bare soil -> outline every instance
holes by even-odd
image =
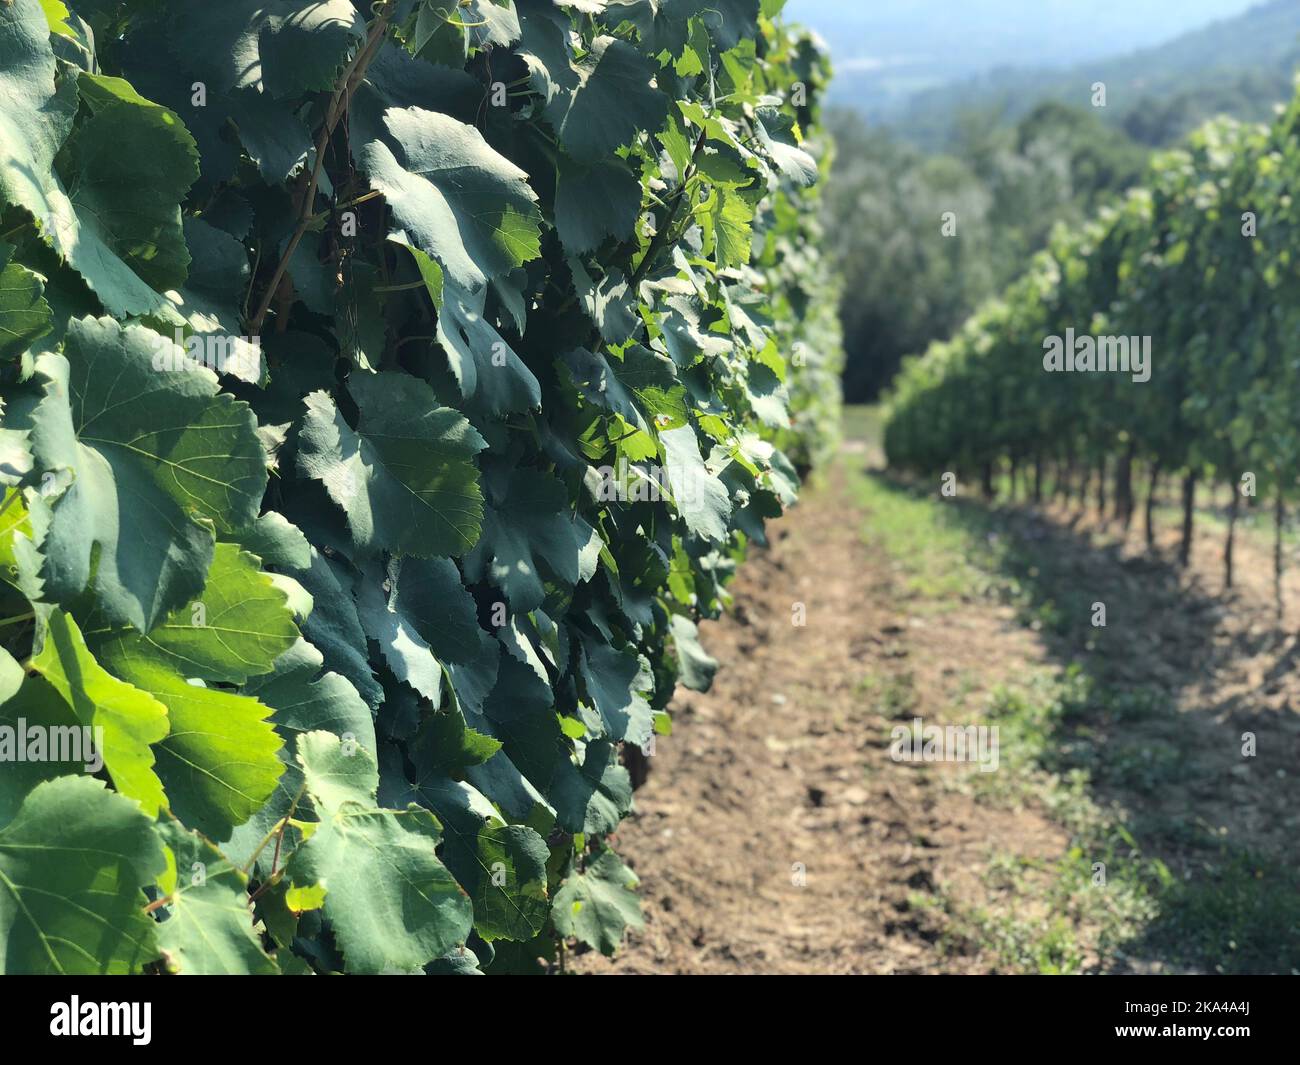
[[[1127,538],[1065,510],[1006,508],[993,517],[1044,564],[1018,574],[1033,604],[1104,601],[1111,612],[1107,629],[1087,636],[1073,623],[1053,632],[995,596],[961,595],[936,607],[909,587],[907,568],[871,539],[872,516],[851,489],[864,455],[854,447],[772,532],[771,548],[753,553],[733,584],[734,604],[725,619],[702,627],[703,643],[722,664],[710,693],[678,693],[673,736],[659,739],[648,779],[613,845],[640,877],[647,925],[611,960],[591,951],[569,958],[569,971],[596,973],[962,973],[1018,971],[998,942],[952,916],[954,910],[1029,927],[1064,920],[1085,950],[1084,971],[1210,970],[1214,956],[1193,963],[1164,956],[1157,939],[1119,951],[1100,945],[1091,911],[1053,912],[1052,870],[1074,838],[1050,786],[994,800],[960,779],[975,768],[899,763],[889,758],[889,729],[910,719],[966,720],[996,686],[1054,672],[1079,659],[1106,684],[1152,690],[1168,700],[1168,711],[1129,721],[1104,715],[1087,734],[1097,761],[1088,797],[1140,832],[1143,849],[1167,865],[1176,887],[1216,870],[1206,838],[1226,837],[1242,853],[1281,863],[1284,877],[1294,877],[1300,774],[1300,684],[1294,675],[1296,641],[1272,619],[1269,545],[1248,535],[1238,542],[1239,587],[1229,598],[1219,594],[1218,544],[1202,536],[1189,574],[1172,567],[1174,529],[1165,532],[1158,553],[1148,556],[1135,529]],[[1168,893],[1159,920],[1201,919],[1199,905]],[[1241,733],[1259,734],[1259,757],[1241,758]],[[989,876],[998,855],[1012,857],[1013,878]],[[1297,577],[1287,584],[1290,617],[1300,618]],[[1288,943],[1300,942],[1289,912],[1276,932]],[[796,604],[803,604],[807,624],[796,624]]]

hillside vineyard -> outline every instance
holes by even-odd
[[[1152,541],[1152,499],[1162,476],[1179,478],[1183,513],[1182,562],[1189,554],[1197,487],[1206,483],[1230,487],[1224,576],[1231,586],[1234,530],[1242,508],[1269,500],[1277,529],[1296,490],[1300,442],[1294,417],[1299,369],[1293,351],[1300,306],[1294,297],[1299,215],[1291,193],[1300,170],[1300,104],[1298,98],[1268,127],[1219,118],[1196,131],[1181,148],[1156,154],[1144,183],[1081,229],[1060,228],[1026,274],[972,318],[955,337],[908,361],[893,389],[885,443],[892,463],[928,477],[946,472],[992,491],[997,470],[1025,471],[1028,494],[1036,501],[1048,494],[1083,499],[1090,483],[1096,485],[1098,506],[1129,524],[1143,480],[1147,490],[1146,535]],[[1055,353],[1066,370],[1070,347],[1077,353],[1091,344],[1094,358],[1086,373],[1048,372]],[[1283,565],[1279,539],[1274,566]]]

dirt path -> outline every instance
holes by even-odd
[[[1209,603],[1190,585],[1068,526],[1064,517],[972,511],[957,533],[935,525],[935,503],[910,501],[878,482],[864,495],[861,454],[851,453],[772,530],[772,545],[741,567],[729,616],[702,628],[703,642],[722,666],[709,694],[682,692],[674,703],[674,735],[659,741],[647,782],[614,846],[640,877],[647,925],[611,960],[590,952],[570,960],[575,971],[626,973],[864,973],[1209,970],[1244,945],[1238,968],[1275,971],[1300,962],[1300,910],[1268,900],[1295,890],[1296,773],[1285,774],[1300,744],[1289,679],[1278,678],[1292,645],[1259,632],[1267,605],[1252,600],[1253,579],[1232,604]],[[907,764],[890,759],[890,729],[919,717],[929,723],[1000,723],[1004,758],[996,774],[969,764]],[[1128,620],[1092,634],[1073,617],[1099,597]],[[1252,726],[1275,740],[1269,758],[1243,763],[1237,737]],[[1001,536],[1030,550],[971,565],[972,546]],[[1244,572],[1263,562],[1243,547]],[[1085,664],[1063,672],[1076,653]]]
[[[637,795],[638,814],[614,843],[641,877],[648,926],[613,963],[589,954],[577,966],[588,971],[714,973],[913,973],[934,969],[939,922],[909,905],[910,895],[932,887],[942,865],[956,875],[987,840],[1016,831],[1030,850],[1059,851],[1063,835],[1034,814],[978,811],[970,800],[940,792],[929,772],[889,761],[886,738],[892,721],[875,710],[864,680],[876,675],[918,674],[915,690],[937,689],[934,675],[981,667],[980,618],[935,627],[893,611],[895,572],[888,558],[870,550],[862,537],[863,512],[850,500],[841,468],[775,528],[772,549],[751,558],[734,585],[735,607],[729,618],[704,628],[704,643],[722,664],[712,691],[677,699],[674,736],[659,742],[647,785]],[[979,968],[978,959],[949,959],[945,971]],[[805,604],[806,625],[791,622],[796,603]],[[998,638],[1015,640],[1018,634],[998,624]]]

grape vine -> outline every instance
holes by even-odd
[[[546,971],[574,941],[611,953],[640,920],[633,875],[610,844],[633,799],[620,751],[668,733],[674,685],[707,688],[716,665],[700,645],[696,624],[724,609],[728,577],[826,450],[836,421],[838,354],[832,282],[816,251],[817,181],[829,163],[817,116],[829,65],[814,38],[780,22],[781,0],[528,0],[0,0],[0,938],[0,971],[55,973],[453,973]]]
[[[968,321],[955,337],[908,361],[892,392],[885,444],[892,464],[929,476],[946,471],[993,494],[997,472],[1006,471],[1013,487],[1023,475],[1026,496],[1041,503],[1049,494],[1095,505],[1127,529],[1136,515],[1139,493],[1146,487],[1145,535],[1153,543],[1153,505],[1161,478],[1178,476],[1183,513],[1180,562],[1189,561],[1198,484],[1227,484],[1231,489],[1224,557],[1226,584],[1233,582],[1233,539],[1241,506],[1270,498],[1279,533],[1287,499],[1295,494],[1300,445],[1293,413],[1300,369],[1290,351],[1300,311],[1294,296],[1300,220],[1292,192],[1300,175],[1300,97],[1268,127],[1219,118],[1193,133],[1182,147],[1156,155],[1144,185],[1079,229],[1059,229],[1022,278]],[[1279,584],[1282,560],[1279,538],[1274,562]]]

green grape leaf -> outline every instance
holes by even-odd
[[[427,0],[418,10],[410,43],[412,54],[428,62],[459,69],[464,66],[469,54],[469,41],[468,32],[459,16],[459,5],[453,0]]]
[[[4,710],[8,702],[19,690],[24,680],[24,672],[22,668],[9,652],[0,648],[0,711]]]
[[[706,652],[700,643],[698,629],[694,622],[684,615],[674,614],[671,618],[671,630],[681,683],[691,691],[708,692],[720,663]]]
[[[635,309],[635,303],[629,290],[629,285],[622,272],[616,268],[612,269],[598,283],[590,276],[579,260],[570,258],[568,264],[573,275],[575,289],[585,313],[597,326],[601,336],[608,344],[619,346],[624,345],[642,330],[643,324]]]
[[[694,430],[689,425],[659,433],[659,438],[664,448],[668,475],[675,504],[688,529],[695,534],[717,543],[726,539],[731,508],[731,500],[726,488],[701,458]]]
[[[596,250],[607,237],[623,242],[633,236],[642,200],[641,184],[636,176],[622,160],[608,159],[584,166],[567,159],[561,159],[555,199],[556,228],[568,254],[577,255]]]
[[[556,131],[567,154],[580,163],[597,163],[634,139],[640,131],[657,132],[668,115],[669,98],[651,83],[658,67],[629,43],[610,36],[597,36],[581,59],[575,61],[569,52],[562,23],[548,14],[526,11],[521,21],[523,36],[518,51],[528,65],[534,89],[545,97],[545,115]]]
[[[302,627],[303,634],[323,655],[325,665],[348,681],[371,708],[376,708],[383,702],[383,689],[375,677],[367,656],[366,635],[361,623],[352,589],[353,577],[343,564],[313,549],[310,569],[296,571],[296,576],[314,599],[314,609]]]
[[[162,783],[155,771],[155,756],[151,746],[162,740],[169,732],[168,708],[150,693],[109,673],[92,654],[73,618],[55,607],[44,621],[41,648],[31,661],[31,668],[39,677],[30,679],[16,698],[21,709],[29,699],[40,700],[44,697],[33,689],[47,683],[71,707],[81,725],[102,731],[102,758],[118,792],[137,801],[152,818],[167,801]]]
[[[444,290],[444,276],[441,267],[424,252],[410,244],[404,233],[390,234],[390,240],[405,247],[410,254],[432,303],[437,310],[441,310]]]
[[[451,685],[457,703],[467,716],[481,714],[486,700],[496,682],[501,649],[500,643],[484,632],[477,638],[478,646],[472,657],[463,662],[452,659],[446,663]]]
[[[391,559],[383,585],[388,591],[386,599],[377,579],[367,582],[358,595],[358,611],[367,635],[380,646],[381,653],[396,677],[406,683],[436,707],[441,705],[445,668],[457,662],[468,667],[480,656],[486,635],[478,625],[474,601],[462,584],[456,565],[447,559],[420,559],[408,557]]]
[[[682,297],[673,297],[667,301],[670,309],[661,321],[662,339],[669,354],[680,369],[688,369],[702,354],[706,357],[730,354],[734,342],[729,337],[710,332],[703,324],[701,312],[695,301]]]
[[[374,806],[379,780],[378,770],[373,754],[353,741],[345,741],[329,731],[312,731],[299,736],[296,748],[296,760],[301,768],[306,789],[322,817],[335,815],[347,804]]]
[[[583,635],[582,644],[581,672],[588,696],[604,723],[609,738],[639,745],[648,742],[652,732],[653,712],[643,693],[653,690],[653,678],[648,665],[634,653],[619,650],[600,640]]]
[[[508,46],[518,40],[521,32],[518,17],[513,0],[469,0],[465,5],[468,16],[462,20],[470,27],[471,37],[475,47],[480,49],[488,45]]]
[[[612,955],[621,944],[626,928],[641,929],[644,925],[638,897],[633,890],[639,881],[613,851],[606,849],[587,863],[584,871],[571,874],[556,892],[553,917],[557,931],[563,936],[574,937],[607,955]]]
[[[39,575],[43,560],[41,552],[48,529],[50,518],[49,508],[35,488],[7,488],[3,496],[3,511],[0,515],[0,579],[34,603],[42,600],[44,584]],[[24,448],[23,452],[30,464],[30,457]]]
[[[167,786],[172,809],[183,821],[219,841],[228,838],[232,829],[248,820],[274,792],[283,768],[277,756],[282,742],[266,719],[270,710],[254,698],[192,684],[151,660],[114,661],[114,669],[167,705],[173,731],[158,747],[158,771]]]
[[[135,803],[106,789],[102,782],[83,776],[69,776],[38,784],[26,798],[16,816],[0,832],[0,930],[6,949],[0,953],[0,972],[7,974],[101,975],[134,973],[158,956],[155,922],[145,913],[144,886],[153,882],[166,866],[162,848],[150,822]]]
[[[64,354],[38,357],[36,385],[14,398],[10,423],[31,430],[32,451],[41,470],[71,470],[76,480],[57,501],[45,549],[47,593],[54,600],[72,599],[92,580],[91,553],[99,551],[93,586],[105,615],[147,631],[166,613],[195,596],[202,587],[213,552],[213,532],[235,532],[253,521],[267,482],[266,460],[251,410],[218,389],[211,372],[193,367],[162,372],[155,368],[181,356],[181,349],[139,326],[123,327],[108,319],[81,319],[70,323]]]
[[[277,184],[286,182],[308,157],[313,149],[311,133],[299,113],[294,110],[288,101],[278,100],[253,88],[245,88],[233,92],[224,100],[211,100],[208,107],[220,114],[223,102],[229,114],[229,123],[237,129],[240,142],[267,182]]]
[[[322,672],[323,659],[319,649],[302,639],[277,660],[273,672],[251,679],[243,692],[274,709],[271,721],[286,743],[278,752],[285,769],[270,800],[251,818],[236,829],[224,850],[246,866],[256,849],[281,818],[291,813],[303,781],[302,768],[296,756],[299,739],[308,732],[331,732],[345,742],[373,751],[376,746],[375,728],[370,708],[347,679],[334,672]],[[265,851],[260,858],[269,861]]]
[[[619,357],[604,357],[578,348],[565,354],[563,359],[584,398],[594,406],[616,413],[642,432],[650,433],[652,424],[660,430],[683,427],[687,422],[686,390],[678,380],[674,362],[642,346],[633,344]]]
[[[9,486],[16,486],[30,473],[33,465],[33,458],[27,444],[29,434],[26,430],[0,429],[0,485],[5,486],[7,495]]]
[[[454,775],[467,768],[480,765],[491,759],[501,748],[501,742],[468,726],[462,713],[454,708],[444,708],[428,716],[422,721],[418,732],[409,749],[413,762],[424,772],[446,773]]]
[[[201,596],[166,616],[146,636],[127,629],[101,628],[89,620],[85,635],[96,652],[115,658],[148,656],[181,677],[243,685],[250,677],[270,672],[277,658],[295,644],[299,635],[283,591],[259,566],[256,557],[231,544],[218,543]]]
[[[550,907],[547,891],[547,863],[550,853],[544,840],[528,826],[506,824],[486,797],[469,785],[433,771],[425,773],[411,791],[412,799],[436,813],[447,833],[442,859],[473,901],[475,932],[485,940],[532,940],[543,930]]]
[[[40,276],[11,260],[14,248],[0,241],[0,362],[15,358],[27,350],[33,342],[52,330],[52,311],[43,297],[44,283]]]
[[[474,545],[482,527],[482,498],[473,456],[487,445],[465,418],[451,409],[439,406],[430,386],[408,374],[390,373],[354,375],[348,387],[361,414],[356,430],[349,426],[330,397],[321,391],[307,397],[297,462],[303,475],[319,480],[346,515],[354,544],[363,554],[383,550],[423,557],[460,555]]]
[[[490,580],[503,590],[512,609],[527,612],[541,606],[546,594],[543,574],[570,587],[588,580],[594,574],[602,544],[598,533],[583,519],[572,513],[564,486],[553,477],[540,471],[521,468],[511,471],[500,497],[489,507],[480,542],[465,559],[466,574],[472,581]]]
[[[444,675],[442,666],[427,643],[402,614],[394,610],[385,598],[376,569],[363,575],[358,584],[357,607],[362,626],[369,638],[379,647],[380,653],[392,674],[436,707],[441,703]]]
[[[124,263],[155,291],[163,292],[184,283],[191,260],[183,232],[179,204],[199,174],[197,145],[174,113],[139,96],[119,79],[82,73],[77,81],[82,96],[90,105],[90,115],[77,123],[54,163],[69,192],[77,223],[76,234],[61,233],[56,248],[79,270],[109,309],[118,313],[96,283],[98,277],[117,274],[116,260]],[[89,271],[82,249],[88,244],[99,259]]]
[[[303,532],[276,511],[266,511],[241,535],[241,543],[246,549],[259,557],[264,564],[295,570],[310,569],[312,556],[310,544]]]
[[[67,75],[56,81],[56,66],[46,19],[37,0],[18,0],[0,7],[0,202],[21,207],[35,219],[42,237],[59,256],[81,274],[108,311],[119,316],[146,314],[175,317],[150,282],[173,284],[183,280],[188,258],[180,228],[179,202],[197,175],[197,153],[192,139],[173,114],[146,101],[119,101],[92,114],[73,132],[79,102],[78,79]],[[133,265],[144,269],[148,279],[134,271]]]
[[[172,0],[167,4],[170,21],[167,39],[170,48],[210,89],[223,93],[239,88],[251,88],[278,98],[333,88],[337,74],[363,34],[364,22],[351,0],[228,0],[217,6],[198,0]]]
[[[61,776],[93,772],[99,760],[94,753],[94,733],[86,728],[59,692],[40,676],[28,676],[18,662],[6,651],[0,650],[0,765],[0,826],[7,824],[18,811],[24,799],[39,782]],[[49,752],[57,744],[57,760]],[[31,750],[35,743],[41,750]]]
[[[157,748],[159,774],[167,786],[171,809],[187,823],[217,840],[228,838],[232,828],[248,820],[273,793],[283,768],[277,754],[282,742],[268,721],[269,708],[253,697],[209,684],[238,684],[271,671],[280,655],[294,646],[299,637],[283,591],[258,568],[254,557],[230,544],[219,544],[201,597],[172,613],[147,635],[115,627],[96,628],[97,617],[90,621],[90,636],[97,656],[114,673],[150,694],[166,707],[172,730]]]
[[[287,872],[296,886],[320,885],[326,892],[323,909],[345,959],[348,972],[370,974],[417,969],[463,942],[473,924],[472,902],[435,853],[441,838],[441,827],[434,815],[412,804],[405,810],[379,810],[348,801],[326,818],[290,859]]]
[[[404,231],[410,243],[438,261],[449,281],[465,291],[474,291],[540,254],[539,231],[541,216],[525,173],[491,148],[478,129],[436,112],[414,107],[388,109],[383,122],[393,145],[380,138],[362,146],[359,160],[374,186],[385,195],[398,228]]]
[[[478,624],[474,600],[464,586],[455,564],[448,559],[393,559],[389,566],[388,577],[391,587],[389,609],[398,613],[408,622],[444,663],[469,663],[479,655],[484,634]]]
[[[760,0],[660,0],[660,2],[639,4],[629,9],[628,16],[638,28],[646,49],[654,55],[664,51],[674,56],[679,55],[689,38],[690,23],[693,18],[702,18],[719,51],[728,51],[744,40],[753,38],[758,31]]]
[[[782,138],[789,127],[789,120],[773,108],[759,108],[760,119],[756,124],[760,144],[781,174],[789,180],[803,187],[810,187],[818,182],[819,174],[816,161],[800,147]]]
[[[51,32],[74,39],[75,35],[66,22],[69,17],[69,12],[62,0],[39,0],[48,22]]]
[[[350,734],[368,750],[375,748],[373,721],[369,709],[354,687],[344,678],[336,673],[322,671],[323,659],[318,649],[301,639],[276,662],[273,672],[251,680],[244,690],[274,709],[273,721],[278,729],[290,737],[307,731],[326,730],[341,736]]]
[[[615,830],[632,809],[632,779],[619,763],[619,754],[615,745],[605,740],[595,740],[588,744],[576,775],[564,774],[549,793],[560,822],[569,831],[581,831],[590,836],[606,836]]]
[[[246,294],[251,271],[243,244],[225,232],[198,219],[186,218],[184,222],[185,239],[195,259],[187,280],[181,291],[169,293],[169,297],[186,320],[194,335],[186,341],[187,352],[198,361],[220,373],[228,373],[250,384],[259,384],[265,373],[265,363],[259,346],[240,336],[240,306]]]
[[[553,807],[559,827],[568,832],[601,835],[613,831],[631,807],[632,791],[628,773],[619,763],[615,745],[605,740],[588,741],[581,764],[574,764],[572,750],[551,707],[552,697],[549,689],[532,668],[508,653],[500,658],[497,682],[484,708],[493,733],[504,742],[503,751],[483,766],[484,775],[468,774],[476,786],[503,755]]]
[[[486,289],[471,295],[453,284],[447,284],[438,318],[437,335],[459,384],[462,396],[473,401],[472,407],[497,417],[538,407],[541,401],[540,385],[533,373],[493,327],[482,316]]]
[[[713,189],[708,201],[696,209],[696,216],[702,224],[706,246],[711,249],[720,268],[725,269],[742,267],[750,263],[753,209],[741,195],[726,186],[717,185]]]
[[[441,958],[429,963],[423,971],[429,975],[456,975],[460,976],[477,975],[485,975],[480,967],[480,961],[474,952],[465,947],[456,947]]]
[[[349,763],[340,752],[328,753],[339,746],[337,737],[312,732],[307,771],[309,788],[319,765],[314,798],[325,816],[307,841],[292,854],[287,869],[294,885],[316,884],[325,889],[324,915],[329,919],[351,974],[419,968],[464,941],[473,923],[473,905],[437,856],[437,847],[442,838],[441,824],[428,811],[411,804],[406,810],[376,810],[372,801],[355,801],[374,778],[361,779],[364,769],[373,772],[374,760],[358,748]]]
[[[170,855],[168,874],[159,883],[169,900],[163,910],[167,918],[157,926],[157,939],[169,972],[185,975],[270,975],[279,973],[278,965],[264,953],[253,919],[247,891],[248,877],[209,842],[174,822],[166,822],[157,829]]]

